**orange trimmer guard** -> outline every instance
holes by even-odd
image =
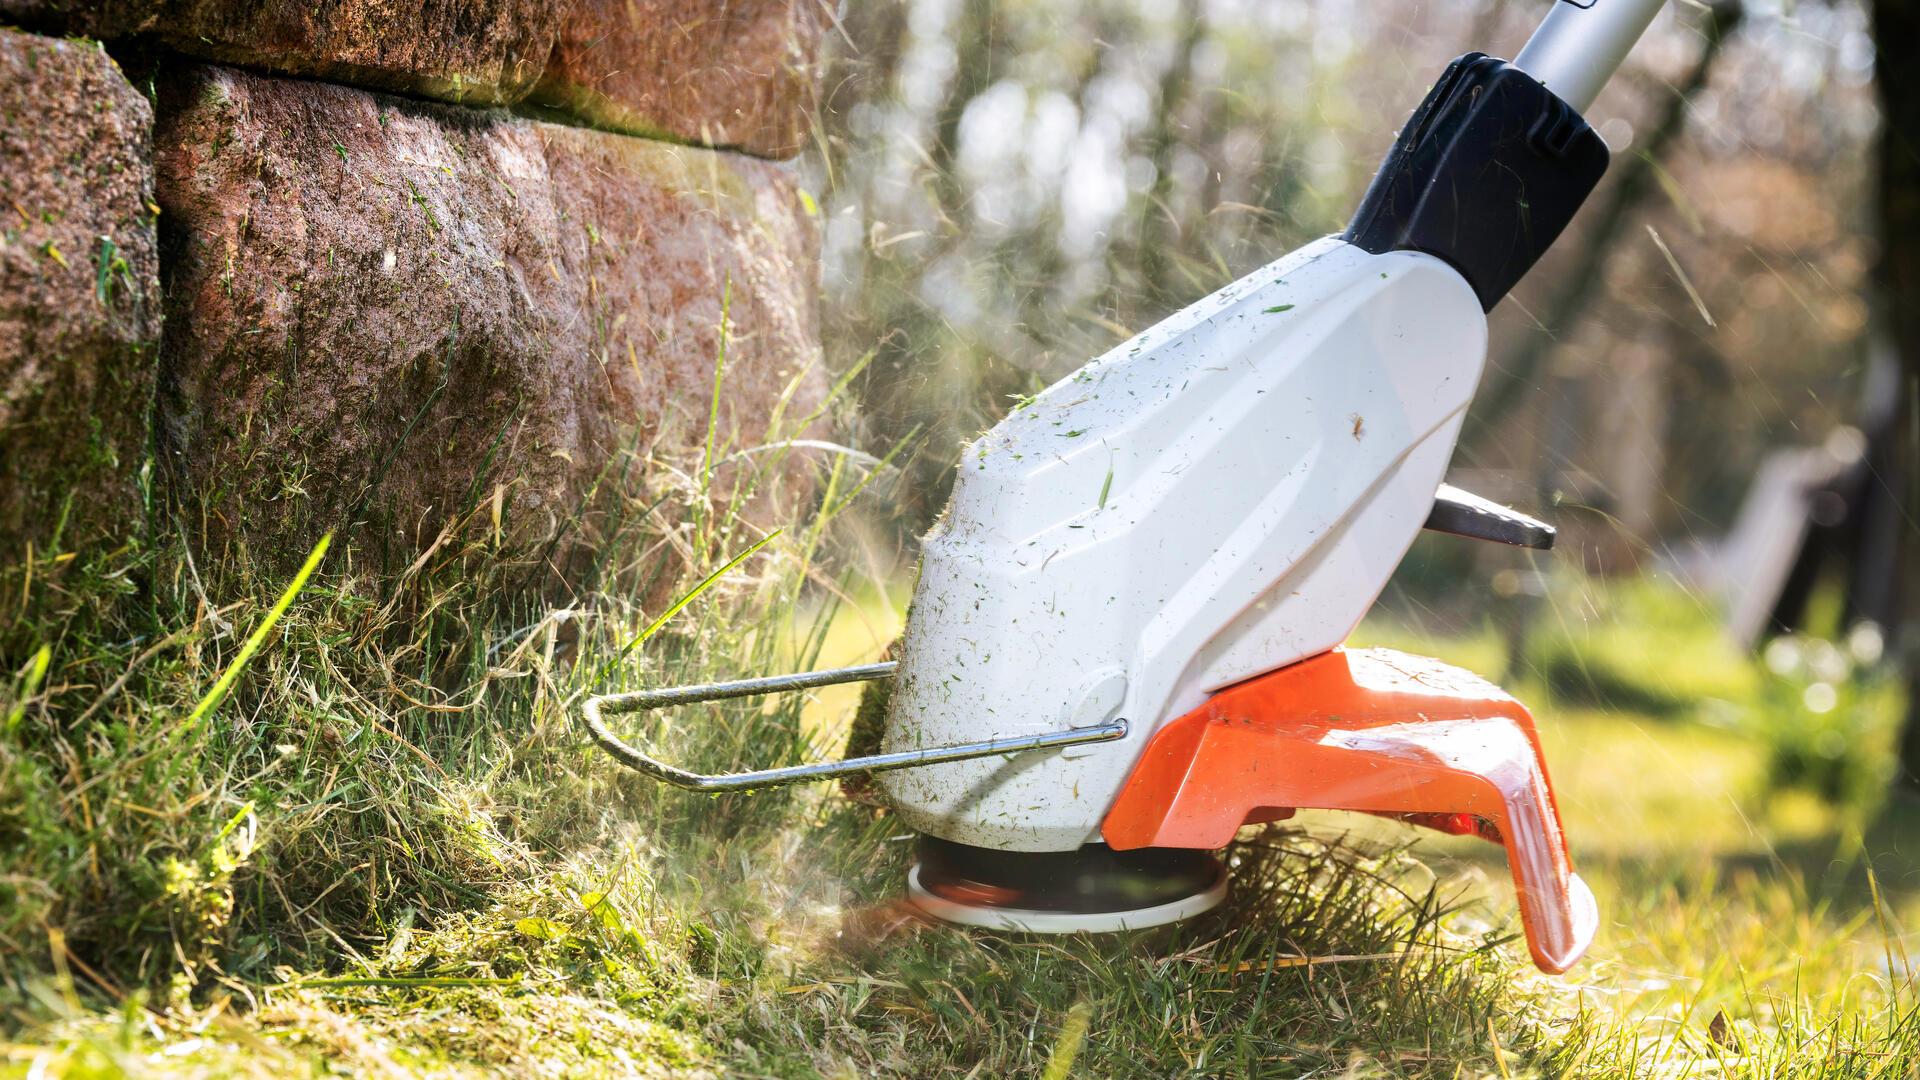
[[[1534,963],[1548,973],[1562,973],[1582,956],[1597,929],[1598,912],[1590,890],[1572,871],[1556,803],[1531,716],[1519,702],[1482,678],[1438,661],[1382,649],[1334,650],[1220,691],[1200,707],[1156,732],[1103,823],[1102,832],[1110,847],[1220,848],[1247,822],[1271,820],[1299,808],[1352,810],[1395,816],[1454,833],[1473,833],[1504,844],[1518,893],[1523,924]]]

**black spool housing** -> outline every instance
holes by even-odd
[[[1401,249],[1425,252],[1445,260],[1464,276],[1488,311],[1520,280],[1561,232],[1605,172],[1610,157],[1605,144],[1579,113],[1531,76],[1503,60],[1471,52],[1455,60],[1413,114],[1371,184],[1343,238],[1374,254]]]
[[[1055,913],[1088,915],[1140,911],[1202,894],[1219,882],[1225,870],[1210,851],[1152,847],[1117,852],[1101,842],[1062,852],[1022,852],[980,848],[922,834],[917,847],[920,886],[941,900],[981,908],[1010,908]]]

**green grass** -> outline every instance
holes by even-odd
[[[1832,709],[1810,713],[1805,688],[1823,672],[1759,668],[1719,644],[1702,604],[1669,586],[1558,580],[1509,685],[1538,708],[1579,865],[1600,895],[1606,921],[1590,960],[1562,979],[1528,968],[1496,848],[1325,813],[1242,834],[1227,907],[1171,929],[1121,936],[1034,939],[917,925],[899,905],[910,844],[887,814],[828,788],[710,797],[662,789],[616,768],[582,736],[572,713],[585,693],[872,658],[896,635],[903,592],[887,575],[858,575],[827,520],[798,520],[677,612],[674,602],[768,535],[739,512],[780,475],[775,454],[759,456],[750,479],[723,489],[724,468],[687,470],[686,489],[625,493],[605,580],[654,581],[664,544],[684,555],[646,596],[624,585],[560,610],[524,597],[489,619],[504,562],[485,527],[395,586],[377,587],[324,565],[303,587],[227,579],[165,547],[129,556],[140,588],[100,599],[121,577],[71,561],[38,567],[39,585],[67,598],[10,627],[0,747],[0,1073],[54,1076],[396,1075],[1091,1076],[1910,1076],[1920,1045],[1905,927],[1920,914],[1920,816],[1882,801],[1885,785],[1822,776],[1883,778],[1896,697],[1868,671],[1847,670]],[[725,703],[627,729],[673,759],[709,769],[834,753],[859,695],[843,686],[800,700]],[[1505,651],[1491,631],[1444,638],[1383,619],[1361,635],[1498,673]],[[1828,772],[1782,767],[1832,740],[1798,735],[1838,713],[1848,750]],[[845,467],[826,471],[818,504],[837,508],[864,481]],[[726,490],[715,513],[685,509]]]

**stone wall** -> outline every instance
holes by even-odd
[[[787,162],[806,142],[823,10],[808,0],[333,0],[0,0],[0,17],[43,32],[0,30],[0,501],[0,559],[119,543],[148,528],[157,486],[193,498],[195,543],[218,555],[242,544],[256,559],[296,561],[329,528],[401,567],[448,525],[484,506],[510,538],[533,542],[572,532],[609,464],[627,447],[690,453],[703,441],[726,318],[721,438],[758,443],[777,404],[804,415],[824,394],[817,329],[817,227]],[[46,33],[95,34],[105,46]]]
[[[325,0],[0,0],[0,22],[112,40],[146,37],[186,56],[470,105],[511,105],[535,98],[592,125],[781,157],[798,152],[818,88],[817,56],[828,9],[816,0]]]
[[[115,545],[137,533],[144,516],[140,469],[146,460],[157,341],[161,324],[150,142],[152,114],[148,101],[128,84],[113,61],[96,45],[0,31],[0,265],[0,561],[18,562],[32,549],[43,554],[82,545]]]

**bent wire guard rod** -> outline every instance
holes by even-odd
[[[893,677],[897,664],[891,661],[860,666],[715,683],[589,697],[582,706],[583,721],[595,741],[621,764],[661,782],[694,791],[725,792],[771,787],[1043,749],[1117,740],[1127,735],[1128,721],[1119,718],[1092,726],[786,767],[727,774],[701,775],[674,767],[640,752],[611,733],[604,724],[605,714],[643,712],[666,707],[803,690],[830,685]]]

